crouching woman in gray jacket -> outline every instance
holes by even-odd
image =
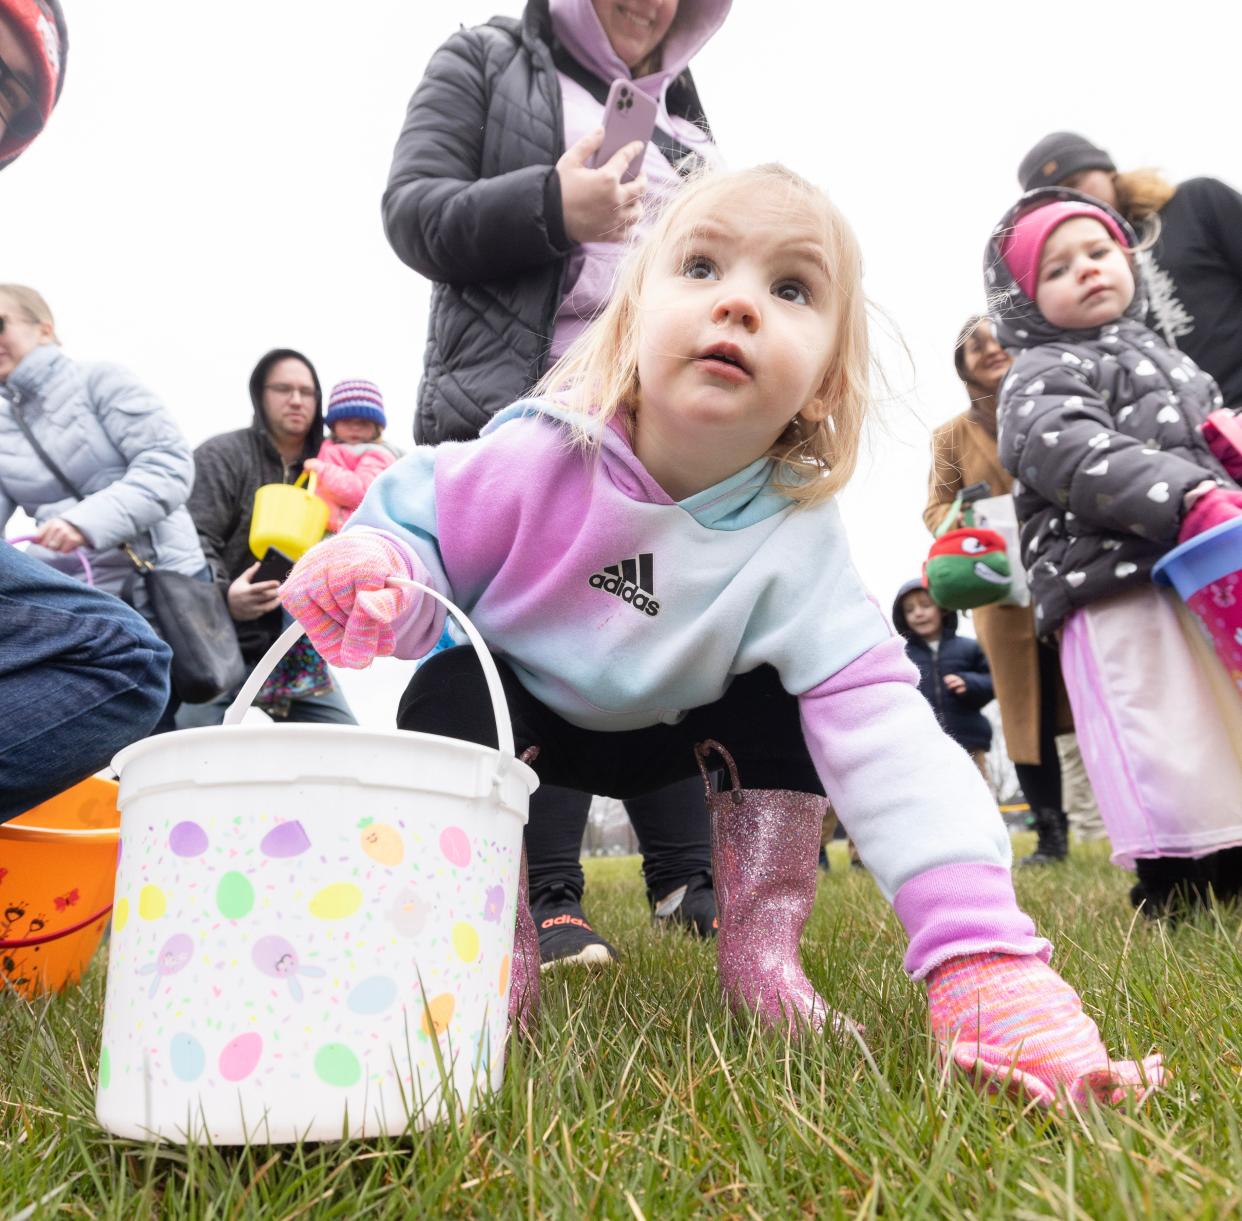
[[[136,570],[125,547],[156,567],[210,580],[210,573],[186,505],[195,473],[191,449],[162,403],[127,371],[112,364],[76,363],[60,349],[50,308],[39,293],[22,285],[0,285],[0,527],[21,507],[38,524],[31,554],[65,573],[81,576],[84,571],[75,551],[85,551],[96,587],[119,597]],[[141,580],[132,582],[135,607],[153,622]],[[171,728],[175,702],[172,698],[156,730]]]

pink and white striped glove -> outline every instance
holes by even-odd
[[[405,557],[393,543],[375,534],[355,530],[317,544],[298,561],[279,591],[284,608],[302,624],[314,646],[330,664],[352,669],[366,668],[376,656],[392,655],[395,647],[394,623],[409,614],[421,602],[428,601],[419,591],[384,587],[389,576],[410,576]]]
[[[933,970],[927,979],[932,1028],[944,1056],[991,1092],[1004,1090],[1047,1107],[1063,1108],[1063,1093],[1078,1104],[1089,1097],[1114,1105],[1131,1095],[1140,1101],[1165,1080],[1161,1057],[1153,1054],[1142,1061],[1112,1061],[1094,1021],[1084,1013],[1079,995],[1054,970],[1036,957],[987,952],[954,957]]]

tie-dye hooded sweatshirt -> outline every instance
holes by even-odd
[[[917,979],[949,957],[988,949],[1046,956],[1049,949],[1013,899],[1008,836],[989,792],[968,756],[943,733],[917,689],[917,673],[852,567],[838,508],[831,502],[799,506],[773,489],[774,464],[763,458],[696,496],[673,502],[641,465],[619,423],[603,429],[597,456],[573,443],[567,417],[553,404],[531,400],[498,413],[478,440],[417,449],[377,478],[347,528],[376,531],[399,546],[412,577],[432,585],[460,605],[530,693],[573,724],[602,732],[677,722],[687,710],[719,700],[733,677],[769,663],[798,702],[807,747],[829,798],[911,938],[905,966]],[[434,647],[443,621],[412,613],[397,628],[397,655],[418,658]]]

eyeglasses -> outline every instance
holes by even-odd
[[[33,100],[35,90],[25,79],[18,74],[0,57],[0,136],[25,143],[43,128],[43,119],[39,109]]]
[[[307,399],[312,399],[316,396],[313,387],[297,386],[285,383],[273,383],[265,386],[264,388],[283,398],[291,398],[297,395]]]

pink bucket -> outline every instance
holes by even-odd
[[[1236,686],[1242,693],[1242,518],[1235,518],[1198,535],[1169,552],[1155,567],[1152,577],[1159,583],[1171,585],[1197,619]]]

